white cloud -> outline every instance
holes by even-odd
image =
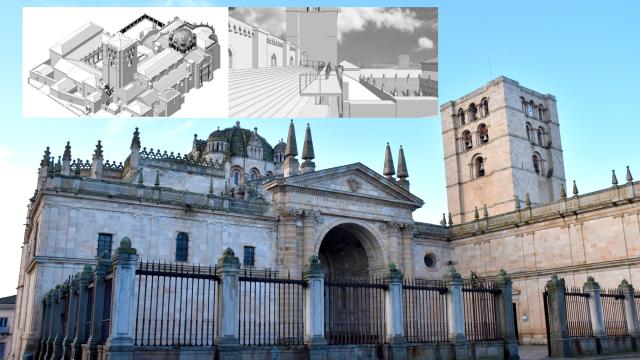
[[[273,35],[280,37],[284,36],[286,32],[286,8],[280,7],[269,7],[253,8],[239,7],[230,11],[230,15],[251,25],[259,26]]]
[[[404,32],[413,33],[415,29],[423,26],[424,22],[418,18],[416,13],[408,9],[394,8],[360,8],[346,7],[340,9],[338,20],[338,40],[341,41],[343,35],[350,32],[358,32],[363,31],[367,25],[372,25],[379,29],[384,28],[394,29]]]
[[[434,47],[434,44],[432,40],[431,40],[427,37],[420,37],[418,40],[418,50],[431,49]]]

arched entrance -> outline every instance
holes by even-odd
[[[382,319],[384,318],[384,291],[381,284],[377,279],[385,265],[384,255],[374,234],[362,225],[351,223],[345,223],[333,227],[323,236],[318,252],[319,260],[326,268],[324,299],[325,303],[325,324],[327,328],[324,336],[332,343],[338,344],[345,343],[351,344],[360,343],[380,343],[384,337],[384,328]]]
[[[295,66],[294,60],[293,56],[290,57],[289,66]]]
[[[233,68],[233,53],[231,49],[229,47],[228,52],[228,58],[229,56],[228,63],[228,68],[231,69]]]
[[[384,269],[384,256],[378,242],[373,234],[361,225],[350,223],[344,223],[336,226],[329,230],[323,238],[318,253],[321,263],[325,264],[327,272],[327,277],[344,277],[365,278]]]
[[[271,59],[271,66],[273,67],[277,66],[277,59],[275,54],[272,54]]]

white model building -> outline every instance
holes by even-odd
[[[220,67],[219,43],[213,27],[207,24],[192,24],[176,17],[166,24],[145,14],[114,34],[110,34],[101,27],[91,22],[84,25],[50,48],[48,60],[30,70],[28,82],[78,115],[95,113],[102,110],[114,115],[145,116],[170,116],[180,109],[186,93],[193,88],[199,88],[214,78],[214,71]]]

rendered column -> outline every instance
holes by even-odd
[[[239,260],[235,255],[232,249],[228,248],[224,252],[222,256],[218,259],[216,273],[221,278],[218,282],[217,301],[217,312],[216,335],[214,343],[217,345],[218,359],[239,359],[239,333],[238,322],[239,300],[239,272],[240,264]]]
[[[385,312],[386,334],[387,342],[390,346],[391,359],[395,360],[407,358],[406,340],[404,332],[403,285],[403,273],[398,269],[394,263],[390,263],[388,272],[384,275],[388,288],[385,294]]]
[[[559,278],[557,275],[553,275],[546,285],[546,290],[548,294],[548,306],[549,336],[550,342],[549,347],[551,356],[556,357],[572,357],[573,354],[568,331],[567,319],[565,301],[565,286],[564,279]]]
[[[78,324],[74,340],[71,346],[71,358],[75,360],[80,360],[82,356],[82,345],[87,341],[87,336],[85,326],[89,315],[87,310],[88,300],[88,284],[93,271],[91,265],[85,265],[83,271],[79,274],[78,281],[78,318],[77,320]]]
[[[589,294],[588,302],[593,334],[596,338],[599,353],[607,352],[606,343],[607,336],[604,324],[604,319],[601,298],[601,289],[599,284],[595,281],[593,277],[589,276],[583,287],[583,291]]]
[[[93,305],[91,315],[91,322],[90,335],[85,346],[83,346],[83,353],[86,352],[89,354],[88,359],[91,360],[95,359],[97,355],[97,345],[102,344],[102,327],[105,290],[105,279],[108,268],[111,264],[111,260],[108,252],[106,250],[99,259],[95,269],[94,277],[93,300]]]
[[[496,278],[497,285],[501,291],[499,295],[498,304],[498,321],[499,331],[504,343],[504,358],[508,360],[515,360],[519,359],[518,346],[514,323],[515,319],[515,315],[513,311],[512,298],[512,282],[510,277],[505,271],[501,269]]]
[[[78,312],[78,284],[79,274],[76,274],[73,278],[69,283],[69,293],[68,291],[69,301],[67,310],[67,322],[65,332],[65,336],[62,342],[63,351],[62,352],[62,359],[71,359],[71,344],[75,335],[75,328],[74,323],[78,320],[76,319]]]
[[[304,291],[305,301],[304,324],[305,328],[304,339],[305,343],[310,350],[310,360],[317,360],[326,359],[326,346],[327,342],[325,338],[324,290],[325,270],[317,256],[314,255],[309,257],[309,262],[303,273],[303,279],[307,282],[307,286]]]
[[[63,327],[62,318],[62,314],[67,310],[64,307],[64,300],[68,295],[68,280],[59,288],[58,293],[56,307],[57,321],[54,321],[55,336],[53,342],[53,349],[52,356],[49,358],[52,360],[59,360],[62,356],[62,343],[65,336],[65,330]]]
[[[632,339],[633,350],[637,352],[640,348],[640,330],[637,310],[634,297],[635,293],[633,286],[623,279],[618,288],[624,296],[624,305],[626,320],[627,330],[628,334]]]
[[[128,237],[124,237],[120,242],[120,246],[116,249],[112,258],[113,270],[111,312],[110,335],[106,342],[106,348],[109,360],[124,359],[133,359],[133,351],[135,328],[136,299],[134,295],[135,294],[136,266],[138,259],[137,250],[131,247],[131,242]]]
[[[459,360],[469,358],[468,349],[468,343],[464,331],[464,317],[462,291],[463,281],[461,275],[458,273],[453,264],[450,264],[447,272],[444,277],[444,283],[448,290],[446,298],[447,304],[447,314],[449,334],[449,341],[453,344],[455,351],[455,358]]]

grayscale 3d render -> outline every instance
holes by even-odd
[[[228,29],[229,35],[229,116],[258,118],[269,117],[369,117],[428,117],[437,115],[438,77],[437,48],[437,8],[347,8],[325,7],[290,7],[286,8],[230,8]]]

